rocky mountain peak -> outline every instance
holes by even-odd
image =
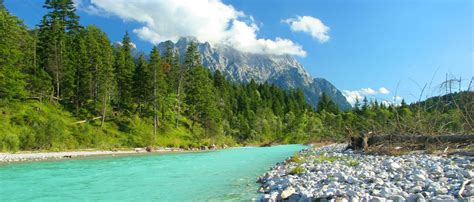
[[[345,98],[339,90],[327,80],[320,78],[313,78],[295,58],[289,55],[280,55],[260,54],[243,52],[227,45],[219,44],[211,46],[208,42],[201,43],[194,37],[184,37],[179,39],[176,43],[171,43],[174,49],[178,51],[181,60],[183,62],[187,47],[190,42],[195,42],[201,55],[202,64],[213,72],[217,70],[221,71],[226,78],[232,81],[242,83],[249,83],[252,79],[259,83],[268,82],[287,89],[301,88],[310,104],[316,106],[323,91],[337,103],[341,109],[347,109],[351,107]],[[164,42],[157,45],[161,53],[164,53],[166,49],[166,43],[170,42]]]

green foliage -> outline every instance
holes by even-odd
[[[116,51],[115,60],[115,65],[114,65],[117,81],[117,93],[118,97],[117,102],[118,108],[123,111],[129,108],[132,103],[133,93],[133,77],[135,69],[135,65],[133,59],[131,51],[132,50],[132,46],[130,38],[127,31],[120,46]]]
[[[301,174],[307,171],[302,167],[301,166],[297,166],[291,170],[288,174],[292,175],[296,175]]]
[[[23,59],[26,57],[25,52],[27,52],[27,47],[30,40],[25,27],[19,19],[14,16],[10,15],[8,11],[3,8],[0,8],[0,99],[5,98],[3,99],[18,98],[23,97],[26,93],[24,88],[26,84],[25,79],[25,75],[21,73],[26,67],[26,61]]]
[[[344,158],[336,156],[328,156],[328,155],[324,153],[320,155],[315,157],[314,159],[314,163],[320,163],[327,162],[332,163],[336,161],[346,160]]]
[[[358,161],[354,160],[348,160],[347,163],[347,165],[351,167],[355,167],[359,166],[360,163]]]
[[[295,163],[300,164],[304,162],[304,159],[297,154],[293,155],[288,161],[288,162],[292,162]]]
[[[337,105],[331,100],[329,96],[325,95],[327,94],[323,92],[321,96],[320,100],[318,103],[317,109],[319,113],[320,112],[325,111],[330,113],[337,114],[339,111],[339,109]]]
[[[182,64],[178,54],[169,43],[163,56],[155,46],[147,60],[143,55],[135,60],[132,55],[132,42],[127,32],[120,45],[113,47],[105,33],[95,26],[81,28],[72,0],[46,0],[45,5],[49,12],[43,17],[37,29],[28,31],[19,19],[9,14],[4,7],[0,7],[0,151],[37,150],[61,150],[91,148],[111,148],[153,146],[196,147],[203,145],[224,145],[272,143],[303,143],[308,141],[337,140],[369,132],[391,134],[432,134],[473,132],[474,93],[466,92],[411,105],[404,103],[400,106],[388,106],[364,99],[362,103],[358,102],[353,110],[342,112],[326,94],[322,94],[316,111],[306,102],[301,89],[284,89],[268,83],[258,83],[252,80],[245,84],[232,83],[219,71],[212,72],[202,66],[196,44],[190,43]],[[317,161],[329,161],[338,160],[329,157],[322,157]],[[299,162],[301,158],[294,156],[291,161]]]

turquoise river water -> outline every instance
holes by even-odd
[[[217,151],[185,153],[137,155],[114,157],[98,157],[74,160],[7,164],[0,164],[0,201],[158,201],[248,201],[259,196],[256,192],[259,185],[255,183],[256,178],[278,162],[283,160],[305,147],[301,145],[283,145],[272,147],[254,147],[234,148]]]

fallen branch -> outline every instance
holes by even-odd
[[[75,122],[75,124],[80,124],[92,121],[97,119],[101,119],[103,117],[101,116],[97,117],[95,117],[91,119],[87,119]]]

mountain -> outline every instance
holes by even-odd
[[[278,55],[260,54],[244,52],[239,51],[229,46],[223,45],[216,45],[212,46],[207,42],[202,43],[191,37],[182,37],[175,43],[168,41],[160,43],[158,47],[161,53],[165,52],[169,43],[178,53],[183,62],[187,46],[191,42],[195,42],[201,55],[202,64],[213,72],[217,70],[221,71],[226,78],[234,82],[245,83],[250,82],[252,79],[259,83],[266,82],[277,85],[286,89],[301,88],[307,100],[315,108],[323,91],[343,110],[350,109],[351,106],[341,92],[333,85],[328,81],[322,78],[313,78],[296,59],[289,55]]]

